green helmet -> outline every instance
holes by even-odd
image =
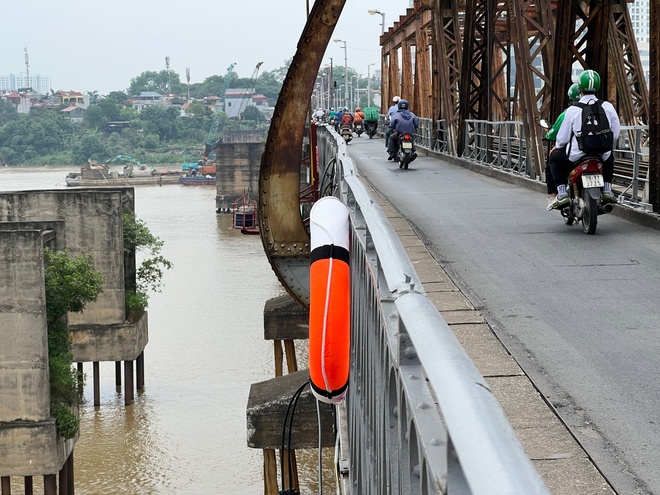
[[[577,83],[573,83],[569,88],[567,92],[567,94],[570,100],[576,100],[580,98],[579,89],[579,87]]]
[[[578,77],[578,85],[580,90],[586,92],[595,92],[599,90],[600,86],[600,76],[596,71],[592,70],[584,70]]]

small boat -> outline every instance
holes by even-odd
[[[258,220],[257,215],[257,203],[248,192],[245,193],[231,203],[232,221],[232,228],[236,229],[240,229],[242,234],[259,234]]]
[[[207,176],[199,175],[195,176],[183,176],[179,177],[179,182],[183,184],[188,186],[190,185],[194,186],[203,185],[217,185],[217,177],[208,175]]]

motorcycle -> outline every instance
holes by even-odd
[[[342,125],[339,130],[339,133],[344,139],[347,144],[353,139],[353,130],[351,125]]]
[[[378,123],[375,121],[366,121],[365,124],[365,130],[368,135],[371,140],[375,134],[376,135],[378,128]]]
[[[416,159],[417,155],[415,149],[413,138],[413,135],[408,133],[403,133],[398,137],[399,151],[399,168],[407,170],[410,163]],[[396,160],[396,156],[394,159]]]
[[[364,126],[362,122],[355,122],[354,125],[354,131],[357,135],[359,138],[364,131]]]
[[[566,224],[570,225],[581,220],[584,233],[592,235],[596,232],[598,215],[609,213],[613,210],[613,203],[602,203],[602,189],[604,185],[602,160],[598,157],[584,157],[571,172],[568,179],[570,203],[560,210]]]
[[[592,235],[596,232],[598,215],[610,213],[615,206],[611,203],[603,203],[602,196],[604,183],[602,159],[598,156],[585,156],[580,160],[569,174],[567,183],[570,203],[559,210],[567,226],[581,221],[583,232],[588,235]],[[549,124],[543,119],[539,122],[543,128],[550,128]]]

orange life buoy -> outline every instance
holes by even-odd
[[[347,207],[336,198],[327,196],[317,201],[310,211],[310,237],[311,245],[310,278],[309,335],[309,369],[312,391],[318,400],[328,403],[337,403],[344,399],[348,384],[350,361],[350,286],[349,263],[349,219]]]

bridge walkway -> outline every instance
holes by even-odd
[[[607,433],[590,424],[591,418],[571,396],[572,390],[558,390],[565,386],[554,374],[570,361],[550,363],[546,372],[542,360],[546,352],[551,352],[552,338],[540,345],[547,349],[537,352],[532,341],[508,333],[510,329],[498,306],[509,304],[504,300],[484,300],[479,288],[464,279],[453,253],[443,252],[442,246],[449,242],[442,239],[482,234],[476,250],[489,251],[488,236],[493,228],[502,229],[507,222],[514,222],[508,227],[512,238],[521,235],[546,237],[562,233],[566,228],[556,212],[545,212],[545,194],[533,193],[513,185],[483,177],[437,159],[420,155],[408,171],[400,170],[394,162],[387,162],[383,139],[368,140],[363,137],[351,142],[347,150],[362,175],[369,183],[406,249],[425,290],[489,384],[531,459],[553,494],[647,493],[643,474],[626,474],[629,460],[617,453],[610,457],[607,452]],[[528,319],[531,323],[522,328],[526,332],[551,330],[540,315],[524,314],[527,309],[523,301],[505,311],[510,319]],[[526,273],[530,259],[546,255],[541,248],[538,253],[528,252],[522,258],[512,250],[508,268]],[[524,220],[524,210],[530,208],[530,201],[549,220],[534,226],[534,214]],[[482,217],[481,223],[466,226],[464,217],[452,215],[457,209],[471,209],[470,216]],[[496,274],[485,271],[475,279],[497,290]],[[579,225],[567,234],[571,241],[599,238],[583,235]],[[609,236],[614,218],[601,218],[599,227]],[[580,351],[565,343],[554,350],[558,353]],[[521,219],[530,223],[524,227],[519,223]],[[507,195],[511,201],[502,204]],[[540,292],[540,305],[545,296]],[[557,302],[549,298],[551,307]]]

